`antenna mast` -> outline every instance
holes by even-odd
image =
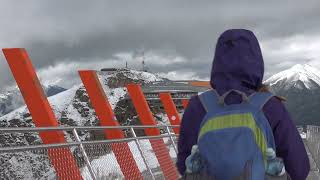
[[[145,54],[143,49],[142,56],[142,71],[146,72],[147,70],[146,71],[145,58]]]

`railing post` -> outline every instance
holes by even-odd
[[[166,124],[165,126],[167,131],[169,135],[171,142],[176,153],[177,155],[178,153],[178,152],[174,141],[172,137],[172,135],[170,131],[170,129]]]
[[[165,111],[166,111],[169,121],[171,125],[180,125],[180,116],[172,99],[170,93],[160,93],[159,95],[163,105]],[[179,128],[173,128],[173,130],[175,134],[179,134]]]
[[[130,97],[139,117],[140,121],[143,125],[157,125],[157,124],[154,118],[146,100],[141,88],[140,85],[134,84],[128,84],[127,87]],[[178,179],[178,172],[170,156],[169,152],[164,143],[163,139],[152,139],[151,138],[150,143],[154,151],[158,161],[160,165],[160,167],[164,175],[165,179]],[[160,135],[160,130],[156,128],[147,128],[146,130],[145,128],[145,133],[149,136],[155,136]]]
[[[76,140],[76,141],[80,143],[79,147],[82,154],[86,163],[91,176],[93,180],[96,180],[97,179],[94,172],[88,157],[86,152],[81,141],[75,128],[72,131],[73,134]]]
[[[120,126],[113,112],[112,108],[97,76],[96,71],[88,70],[83,71],[79,71],[79,74],[89,96],[90,100],[100,122],[100,125],[105,126]],[[126,179],[142,179],[142,175],[135,160],[131,151],[130,150],[128,143],[122,142],[124,143],[116,143],[111,145],[113,151],[116,157],[118,163],[125,178]],[[106,139],[121,139],[125,138],[123,131],[120,129],[109,129],[104,131]]]
[[[3,52],[19,88],[26,104],[32,117],[32,121],[33,121],[36,127],[52,127],[58,126],[58,122],[53,111],[52,110],[40,83],[31,61],[25,49],[21,48],[11,48],[7,49],[3,49]],[[59,179],[67,179],[71,177],[74,179],[82,179],[81,173],[73,156],[70,149],[66,148],[59,149],[59,154],[53,149],[48,149],[48,155],[51,162],[56,172]],[[64,133],[57,131],[50,131],[46,132],[40,132],[39,134],[44,144],[61,143],[65,143]],[[64,157],[62,160],[60,157],[62,153]],[[64,167],[68,164],[68,168]]]
[[[135,139],[135,142],[139,151],[146,166],[146,167],[150,174],[152,179],[155,180],[155,178],[151,169],[142,150],[140,143],[138,139]],[[130,130],[134,138],[136,138],[137,137],[135,132],[133,128],[131,126]]]
[[[181,102],[182,100],[182,104],[185,110],[187,108],[189,101],[188,99],[182,99]]]

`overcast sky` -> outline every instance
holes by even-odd
[[[104,67],[123,67],[126,60],[131,67],[140,69],[141,57],[142,52],[145,52],[145,61],[150,70],[167,76],[173,79],[208,79],[217,39],[224,30],[231,28],[244,28],[252,30],[258,38],[261,45],[266,67],[265,79],[275,73],[288,68],[298,63],[308,63],[320,69],[320,0],[296,1],[281,1],[277,0],[259,1],[232,1],[209,0],[205,1],[171,0],[158,0],[96,1],[79,0],[71,1],[53,0],[49,1],[41,0],[35,1],[31,0],[25,1],[9,0],[1,2],[0,11],[0,47],[22,47],[26,48],[43,83],[53,83],[67,88],[81,81],[77,74],[77,69],[100,69]],[[2,53],[0,57],[0,91],[15,83]]]

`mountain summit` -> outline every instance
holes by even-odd
[[[275,86],[280,87],[287,90],[291,88],[308,89],[312,90],[320,88],[320,70],[317,69],[307,64],[301,65],[302,64],[297,64],[291,68],[276,74],[271,77],[267,80],[266,79],[265,84],[267,84],[271,86]]]
[[[296,125],[320,125],[320,110],[320,70],[317,69],[307,64],[304,65],[298,64],[291,68],[276,74],[264,82],[265,84],[270,86],[271,91],[277,95],[283,96],[287,98],[286,105]]]

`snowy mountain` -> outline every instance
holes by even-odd
[[[10,90],[5,93],[0,94],[0,117],[24,105],[25,104],[21,94],[18,88],[19,87],[16,87]],[[67,89],[58,86],[56,85],[43,85],[43,88],[47,96],[49,97],[64,91]]]
[[[270,86],[271,90],[276,94],[287,98],[286,104],[290,113],[294,120],[297,125],[320,125],[320,70],[317,69],[307,64],[303,65],[298,64],[289,69],[276,74],[268,79],[264,83]]]
[[[139,124],[139,120],[132,104],[123,99],[128,92],[124,86],[128,83],[139,83],[143,85],[157,81],[168,81],[151,73],[129,70],[121,70],[114,72],[98,72],[99,79],[111,105],[120,124]],[[67,126],[91,126],[100,125],[96,116],[83,85],[80,84],[65,91],[48,98],[50,104],[60,125]],[[50,178],[51,174],[46,173],[52,171],[52,167],[48,161],[47,155],[35,152],[23,152],[19,153],[8,153],[0,158],[0,172],[6,172],[5,174],[0,173],[0,179],[34,179],[38,177]],[[33,127],[32,118],[26,106],[23,106],[1,117],[0,118],[0,127]],[[0,147],[6,146],[27,145],[41,144],[41,141],[37,133],[13,133],[15,134],[0,133]],[[104,139],[104,132],[100,131],[84,131],[79,133],[80,140],[95,140]],[[167,121],[162,110],[152,109],[153,113],[160,123]],[[83,162],[82,157],[79,152],[74,152],[76,158]],[[72,137],[71,132],[65,134],[67,141],[71,141]],[[96,154],[96,159],[106,155],[107,152],[101,151],[102,154]],[[35,163],[40,161],[47,161],[44,163]],[[25,168],[25,174],[20,170]]]
[[[304,65],[298,64],[291,68],[274,75],[264,82],[267,84],[271,86],[276,87],[275,86],[280,88],[283,90],[288,90],[292,88],[303,89],[307,89],[311,90],[318,89],[320,88],[320,70],[317,69],[307,64]]]

